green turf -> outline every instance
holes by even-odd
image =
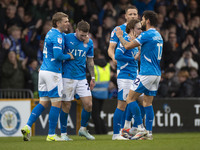
[[[29,142],[23,142],[21,137],[0,137],[0,150],[65,150],[63,149],[70,150],[200,150],[200,133],[177,133],[175,134],[154,134],[154,140],[150,141],[128,140],[130,141],[112,141],[111,139],[112,135],[95,135],[96,139],[95,141],[89,141],[82,137],[74,136],[69,136],[75,141],[65,142],[45,142],[46,136],[37,136],[31,137],[31,141]]]

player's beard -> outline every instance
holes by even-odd
[[[142,31],[146,31],[146,24],[142,25],[141,29]]]

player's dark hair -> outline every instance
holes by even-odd
[[[126,14],[128,10],[131,9],[136,9],[137,11],[139,10],[135,7],[137,6],[131,5],[130,5],[125,8],[125,12]]]
[[[144,10],[143,15],[146,21],[147,20],[149,19],[150,23],[150,25],[156,27],[158,22],[158,20],[157,13],[156,13],[153,11],[145,11]]]
[[[129,35],[131,29],[134,29],[136,24],[140,22],[140,20],[138,19],[134,19],[130,21],[129,21],[126,27],[126,31]]]
[[[67,17],[68,19],[68,15],[62,12],[58,12],[54,14],[52,18],[52,26],[56,28],[57,26],[57,24],[55,23],[62,21],[62,18]]]
[[[82,19],[79,23],[78,21],[77,28],[80,32],[81,31],[85,32],[89,32],[90,28],[90,26],[88,22],[83,20]]]

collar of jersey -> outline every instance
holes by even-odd
[[[52,27],[52,29],[57,30],[60,34],[61,32],[56,28]]]
[[[150,28],[147,30],[157,30],[154,28]]]
[[[84,41],[80,41],[77,37],[75,32],[74,35],[78,41],[82,42]]]

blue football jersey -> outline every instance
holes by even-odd
[[[65,47],[64,53],[72,53],[74,57],[74,60],[66,61],[64,61],[63,66],[63,78],[67,78],[71,79],[80,80],[86,79],[86,61],[87,57],[92,57],[92,59],[94,55],[93,48],[93,41],[90,39],[88,43],[86,44],[85,45],[83,41],[81,41],[77,38],[75,33],[69,33],[71,34],[66,34],[64,35]]]
[[[45,38],[43,52],[43,62],[40,69],[41,70],[49,71],[58,73],[62,73],[62,60],[55,59],[54,54],[55,56],[55,49],[58,53],[62,52],[63,54],[64,44],[63,35],[58,29],[52,28],[47,34]]]
[[[126,29],[126,25],[128,24],[125,23],[119,26],[115,27],[111,33],[110,43],[116,43],[118,47],[120,42],[116,34],[116,28],[119,27],[120,27],[123,32],[123,37],[127,36]]]
[[[147,31],[143,32],[135,39],[141,46],[141,54],[140,58],[141,62],[140,67],[140,75],[153,75],[160,76],[161,74],[160,63],[162,55],[163,41],[162,37],[161,37],[160,33],[153,28],[152,28]]]
[[[138,60],[135,60],[134,57],[138,52],[138,48],[137,47],[133,49],[127,50],[123,47],[123,45],[119,42],[120,43],[117,48],[115,52],[115,58],[117,61],[117,71],[118,75],[117,78],[120,79],[130,79],[134,80],[136,78],[138,70]],[[130,37],[128,35],[124,37],[125,40],[130,41]]]

